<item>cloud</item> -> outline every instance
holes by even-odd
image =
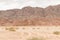
[[[3,10],[16,8],[21,8],[25,6],[29,6],[38,7],[43,7],[44,8],[50,5],[55,5],[60,4],[60,0],[0,0],[0,10]]]

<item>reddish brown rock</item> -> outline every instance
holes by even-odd
[[[55,25],[60,25],[60,5],[55,5],[57,6],[50,6],[46,8],[34,7],[28,7],[30,6],[26,7],[25,7],[21,9],[17,9],[5,10],[1,10],[0,13],[0,26],[33,26],[31,25],[36,26],[45,26],[49,25],[47,26],[52,25],[50,26]]]

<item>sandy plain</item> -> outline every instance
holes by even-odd
[[[6,26],[8,27],[2,27],[1,25],[0,30],[0,40],[32,40],[32,38],[40,38],[42,38],[38,40],[60,40],[60,27],[58,26],[49,26],[51,27],[45,26],[40,26],[34,27],[36,26],[32,26],[26,27],[28,26],[23,27],[25,26],[19,27],[10,27]],[[11,30],[10,31],[10,29],[11,29]],[[35,39],[35,40],[36,40],[37,39]]]

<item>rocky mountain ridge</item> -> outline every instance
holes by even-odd
[[[0,26],[31,26],[29,25],[36,26],[40,26],[40,25],[44,26],[49,25],[47,26],[52,25],[60,25],[60,5],[55,5],[57,6],[50,6],[46,8],[34,7],[32,7],[28,6],[21,9],[14,9],[8,10],[0,11]]]

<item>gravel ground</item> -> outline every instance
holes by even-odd
[[[28,27],[23,27],[25,26],[21,27],[17,27],[19,28],[15,27],[15,29],[14,27],[15,31],[7,30],[5,29],[10,27],[0,27],[0,40],[26,40],[30,39],[34,37],[41,38],[44,40],[60,40],[60,27],[59,26],[55,27],[57,26],[53,26],[47,27],[49,26],[45,26],[39,27],[41,26],[33,27],[35,26],[31,27],[32,26]],[[53,33],[55,32],[59,32],[59,34]],[[16,30],[16,28],[17,28],[17,29]]]

